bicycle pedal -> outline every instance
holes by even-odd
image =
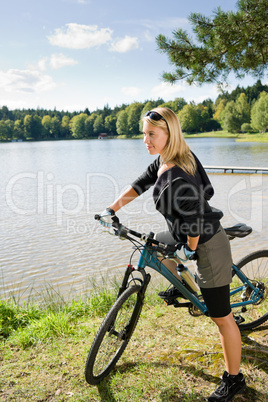
[[[181,304],[178,300],[174,298],[175,299],[163,299],[165,303],[167,306],[172,305],[175,307],[180,307],[181,305]]]
[[[237,325],[238,325],[244,322],[245,320],[242,316],[238,315],[240,316],[234,316],[234,319]]]
[[[190,306],[190,302],[184,302],[182,303],[180,302],[176,299],[163,299],[167,306],[172,305],[176,308],[183,307],[188,307]]]
[[[167,306],[171,305],[175,305],[173,304],[177,303],[177,300],[175,299],[163,299],[163,300]]]

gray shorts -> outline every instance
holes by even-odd
[[[197,252],[197,268],[196,272],[197,276],[197,282],[200,288],[212,288],[224,286],[230,284],[232,281],[232,259],[230,245],[229,241],[222,226],[220,226],[216,234],[209,240],[202,244],[198,245],[196,252]],[[168,231],[157,233],[155,237],[158,241],[161,241],[170,244],[175,244],[176,242],[172,236]]]

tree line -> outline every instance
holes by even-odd
[[[82,112],[76,112],[72,113],[54,110],[37,109],[10,110],[5,106],[0,107],[0,141],[21,140],[48,140],[71,139],[85,139],[98,137],[100,133],[105,133],[111,136],[123,135],[131,138],[142,132],[141,118],[147,111],[157,107],[167,106],[177,113],[184,133],[199,133],[216,130],[224,130],[230,132],[266,132],[268,127],[268,85],[263,85],[259,79],[254,86],[244,88],[238,86],[232,93],[224,92],[219,95],[214,103],[210,98],[198,104],[192,102],[188,103],[181,97],[165,103],[161,98],[155,101],[151,100],[143,102],[134,102],[129,105],[124,104],[111,109],[108,104],[102,109],[91,112],[87,109]]]

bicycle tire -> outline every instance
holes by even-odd
[[[139,319],[142,307],[142,303],[138,299],[138,293],[141,288],[141,285],[133,285],[126,289],[116,301],[108,313],[101,325],[98,332],[95,337],[88,355],[85,368],[85,377],[87,382],[91,385],[99,384],[112,370],[123,353],[133,333]],[[131,329],[127,331],[127,327],[131,321],[132,325]]]
[[[240,330],[250,330],[261,325],[268,320],[268,299],[267,295],[268,291],[268,250],[259,250],[261,251],[256,251],[242,258],[236,265],[253,283],[260,283],[264,293],[263,298],[258,303],[247,305],[245,311],[241,310],[241,307],[232,309],[234,316],[237,314],[241,316],[245,321],[238,323]],[[239,302],[243,296],[247,301],[250,297],[251,290],[249,287],[245,290],[235,295],[231,296],[231,304],[238,300]],[[234,272],[233,281],[231,285],[231,290],[242,284]]]

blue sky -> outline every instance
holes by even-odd
[[[191,87],[180,81],[174,86],[164,84],[161,78],[162,71],[173,71],[166,55],[157,51],[155,37],[161,33],[171,37],[173,30],[179,27],[191,31],[187,18],[191,12],[200,12],[210,17],[219,5],[223,10],[236,10],[236,1],[230,0],[153,0],[137,0],[133,1],[121,0],[8,0],[1,5],[0,22],[0,107],[6,105],[9,109],[20,108],[42,108],[75,111],[83,110],[87,107],[91,112],[108,104],[112,107],[126,103],[162,98],[166,101],[182,96],[187,102],[191,101],[200,102],[207,98],[215,100],[218,94],[216,85],[205,85],[201,87]],[[244,86],[253,85],[255,81],[251,76],[239,82],[231,77],[229,91],[239,84]]]

